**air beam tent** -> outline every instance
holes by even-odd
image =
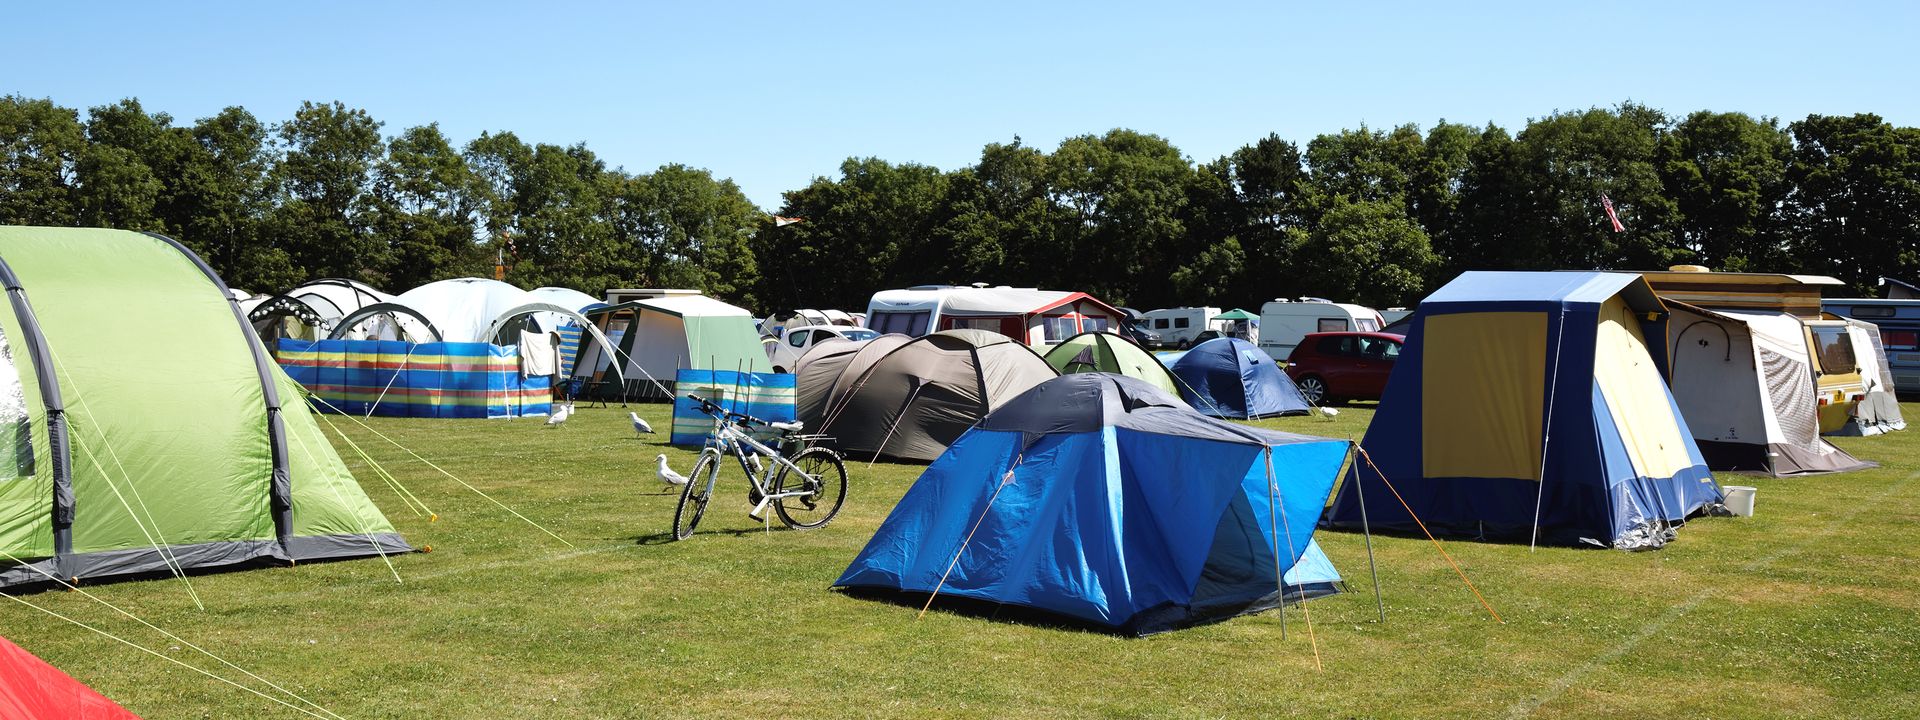
[[[1330,522],[1337,527],[1362,528],[1362,495],[1372,527],[1414,532],[1420,529],[1381,479],[1384,475],[1429,529],[1457,535],[1529,541],[1537,513],[1540,542],[1634,548],[1658,547],[1671,538],[1671,527],[1722,498],[1665,383],[1667,313],[1643,279],[1633,274],[1594,272],[1467,272],[1422,301],[1380,405],[1362,443],[1375,465],[1357,459],[1330,512]]]
[[[1844,424],[1827,434],[1845,436],[1871,436],[1905,429],[1904,417],[1896,397],[1890,364],[1878,326],[1870,322],[1847,318],[1847,336],[1857,367],[1856,372],[1860,379],[1861,389],[1856,400],[1847,411]]]
[[[1814,377],[1803,322],[1783,312],[1714,311],[1675,301],[1667,302],[1673,314],[1668,324],[1671,352],[1670,385],[1677,405],[1710,469],[1757,472],[1780,476],[1849,470],[1870,467],[1820,437]]]
[[[1312,531],[1347,451],[1347,441],[1274,432],[1232,424],[1199,415],[1170,394],[1136,379],[1085,372],[1063,376],[1039,385],[982,419],[922,473],[835,586],[924,596],[939,587],[939,597],[1027,607],[1072,622],[1123,634],[1150,634],[1272,608],[1281,601],[1281,578],[1312,554],[1323,572],[1330,569],[1312,542]],[[1294,578],[1284,597],[1295,601],[1307,583],[1326,593],[1330,584]]]
[[[267,356],[220,280],[194,254],[167,238],[114,230],[0,227],[0,275],[8,288],[9,307],[0,311],[0,420],[10,460],[0,467],[0,548],[47,573],[83,580],[166,572],[159,545],[185,569],[367,556],[410,550],[347,471],[301,398],[301,390]],[[47,582],[42,572],[18,565],[0,568],[0,587]],[[136,341],[104,328],[141,328]],[[110,296],[138,297],[139,302],[102,302]]]
[[[1089,372],[1105,372],[1125,375],[1153,385],[1173,395],[1178,395],[1178,387],[1174,378],[1155,356],[1127,338],[1108,332],[1086,332],[1069,338],[1047,351],[1045,358],[1049,364],[1062,374]]]
[[[1188,350],[1172,363],[1170,370],[1180,386],[1180,393],[1195,409],[1210,416],[1241,419],[1306,414],[1311,408],[1297,387],[1267,354],[1252,343],[1236,338],[1217,338],[1202,343]]]
[[[848,385],[830,421],[817,426],[816,432],[830,435],[835,448],[851,452],[883,454],[902,459],[931,461],[979,419],[1027,390],[1058,374],[1027,346],[990,330],[944,330],[906,342],[889,352]]]

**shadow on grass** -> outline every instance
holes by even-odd
[[[687,541],[695,541],[704,536],[730,536],[735,537],[755,534],[792,532],[792,529],[781,525],[775,525],[770,528],[732,528],[716,530],[698,530]],[[670,530],[663,532],[641,536],[635,538],[635,546],[650,546],[663,545],[675,542],[674,533]]]

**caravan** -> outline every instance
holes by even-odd
[[[1293,301],[1278,298],[1262,306],[1259,320],[1260,334],[1259,347],[1275,360],[1284,361],[1303,338],[1310,333],[1351,331],[1364,332],[1378,332],[1385,324],[1380,313],[1370,308],[1356,304],[1338,303],[1318,298],[1303,297]]]
[[[977,329],[997,333],[1028,345],[1055,344],[1081,332],[1118,331],[1123,312],[1085,293],[1006,287],[928,285],[876,293],[869,302],[867,327],[879,333],[898,333],[917,337],[944,330]]]
[[[1920,395],[1920,288],[1892,279],[1882,279],[1882,284],[1887,290],[1885,298],[1831,298],[1823,301],[1824,310],[1835,315],[1872,323],[1878,326],[1882,348],[1888,360],[1886,372],[1890,374],[1893,388],[1903,395]]]
[[[1210,320],[1222,311],[1217,307],[1179,307],[1153,310],[1144,313],[1140,322],[1142,326],[1158,335],[1159,346],[1184,349],[1191,346],[1202,332],[1211,329]]]

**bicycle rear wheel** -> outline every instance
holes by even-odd
[[[783,464],[774,482],[774,494],[803,491],[807,494],[777,499],[774,503],[777,514],[787,526],[797,529],[809,529],[821,527],[831,521],[843,504],[847,485],[847,478],[844,466],[838,454],[824,447],[811,447],[788,459],[806,475],[804,476]]]
[[[691,536],[703,515],[712,493],[719,467],[718,455],[703,452],[690,474],[675,512],[673,532],[676,540],[684,540]]]

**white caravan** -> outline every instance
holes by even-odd
[[[1261,309],[1259,347],[1277,361],[1285,361],[1302,338],[1310,333],[1350,331],[1378,332],[1385,324],[1380,313],[1368,307],[1354,304],[1336,303],[1324,299],[1303,297],[1296,300],[1278,299],[1264,304]]]
[[[996,332],[1031,346],[1055,344],[1077,333],[1115,330],[1123,312],[1085,293],[1025,288],[941,285],[875,292],[868,307],[866,327],[883,334],[898,333],[916,337],[943,330],[971,328]]]
[[[1202,332],[1212,328],[1209,321],[1223,312],[1218,308],[1210,307],[1180,307],[1149,311],[1143,314],[1138,325],[1157,334],[1162,347],[1186,348]]]

